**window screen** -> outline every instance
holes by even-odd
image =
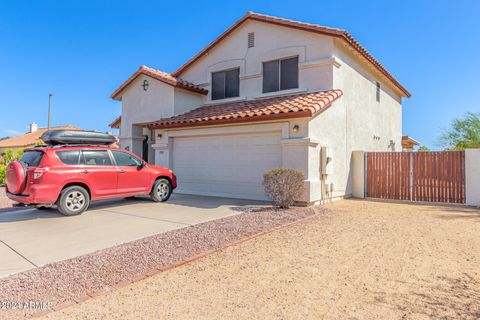
[[[66,151],[60,151],[56,152],[56,153],[59,158],[64,164],[71,165],[78,165],[79,163],[80,150],[68,150]]]
[[[263,92],[265,93],[296,88],[298,88],[298,57],[293,57],[295,58],[284,59],[267,62],[263,62]]]
[[[294,57],[296,58],[290,59],[281,60],[280,65],[280,90],[285,90],[294,88],[298,88],[298,57]]]
[[[212,73],[212,100],[225,99],[225,98],[238,97],[239,95],[239,83],[240,85],[239,76],[239,68],[236,69]]]
[[[280,78],[279,71],[279,60],[268,62],[263,63],[263,92],[265,93],[270,92],[279,91],[279,76]]]
[[[83,165],[104,166],[108,166],[112,165],[112,163],[107,150],[89,150],[88,151],[84,151],[82,152],[83,156]]]

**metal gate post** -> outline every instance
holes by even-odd
[[[409,195],[410,201],[413,201],[413,152],[410,152],[410,157],[409,161],[410,161],[409,179]]]

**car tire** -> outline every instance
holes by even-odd
[[[66,216],[73,216],[78,215],[84,212],[89,207],[90,201],[90,197],[87,191],[83,187],[77,186],[72,186],[67,188],[62,191],[60,197],[57,202],[58,211],[62,214]]]
[[[164,178],[159,178],[161,179],[156,180],[153,186],[152,190],[150,194],[152,201],[157,202],[164,202],[168,200],[172,192],[172,187],[170,181]]]

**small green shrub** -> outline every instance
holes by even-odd
[[[6,166],[1,164],[0,165],[0,186],[4,185],[6,183],[5,178],[6,180]]]
[[[275,205],[284,208],[288,208],[301,196],[304,191],[304,182],[305,178],[303,173],[294,169],[284,168],[276,168],[265,173],[263,184],[265,189],[265,193],[270,197]]]
[[[23,149],[17,152],[13,152],[15,151],[9,149],[9,150],[5,151],[7,152],[1,156],[0,157],[0,186],[4,185],[6,182],[6,167],[10,162],[18,160],[22,157],[23,153]]]

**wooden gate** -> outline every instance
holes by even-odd
[[[443,152],[369,152],[365,154],[365,172],[366,196],[374,198],[451,203],[465,203],[464,151],[445,151]]]

